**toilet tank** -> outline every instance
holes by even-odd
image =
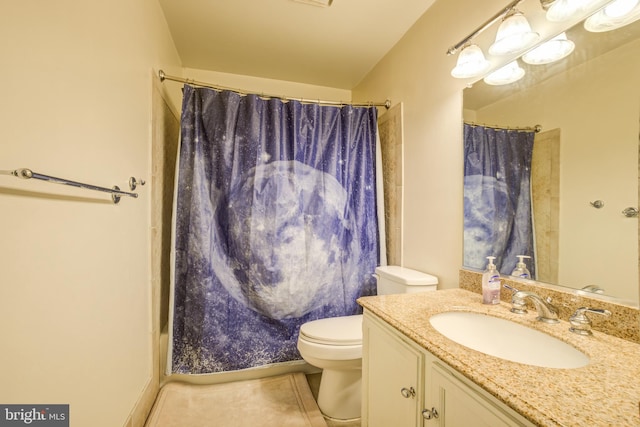
[[[438,279],[435,276],[415,270],[398,266],[378,266],[375,271],[377,280],[377,294],[381,295],[423,292],[437,290]]]

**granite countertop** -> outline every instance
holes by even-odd
[[[640,426],[640,345],[626,340],[595,331],[592,336],[581,336],[569,331],[569,323],[565,320],[552,325],[536,321],[536,312],[531,310],[525,315],[510,313],[510,304],[481,305],[481,295],[462,289],[448,289],[432,292],[409,294],[362,297],[358,301],[365,309],[377,315],[408,337],[532,422],[541,426]],[[511,320],[552,335],[572,345],[590,357],[588,366],[572,369],[543,368],[509,361],[481,353],[458,344],[436,331],[428,321],[432,315],[449,311],[471,311]]]

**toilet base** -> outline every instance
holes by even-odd
[[[361,417],[350,419],[337,419],[333,418],[323,415],[323,417],[329,426],[334,427],[338,427],[342,426],[349,427],[361,427]]]
[[[322,372],[317,403],[322,413],[327,417],[338,420],[347,420],[361,417],[361,383],[362,375],[361,366],[356,367],[358,368],[337,370],[325,368]]]

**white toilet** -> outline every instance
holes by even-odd
[[[301,326],[297,346],[302,357],[306,362],[323,370],[319,389],[317,403],[324,416],[338,420],[345,420],[359,418],[361,413],[362,320],[362,315],[354,315],[321,319],[305,323]],[[423,292],[437,289],[438,279],[431,275],[399,266],[381,266],[376,268],[377,288],[378,295]]]

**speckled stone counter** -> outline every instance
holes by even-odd
[[[635,342],[640,344],[640,309],[627,305],[603,296],[594,297],[584,292],[580,296],[579,291],[571,290],[561,287],[528,280],[522,281],[512,277],[502,277],[501,282],[521,290],[534,292],[544,298],[552,298],[554,305],[559,309],[559,317],[566,320],[580,307],[589,307],[609,310],[616,315],[611,317],[597,316],[589,316],[593,323],[593,330],[598,330],[607,334]],[[477,293],[481,293],[482,272],[476,272],[468,270],[460,270],[460,288]],[[501,295],[502,301],[509,302],[511,298],[511,292],[502,290]]]
[[[361,306],[378,316],[405,335],[534,423],[541,426],[640,426],[640,345],[632,342],[595,331],[593,336],[581,336],[570,332],[568,322],[562,321],[558,324],[550,325],[535,321],[535,310],[523,315],[511,313],[508,302],[493,306],[481,304],[481,295],[462,289],[450,289],[424,293],[363,297],[358,300]],[[429,319],[432,315],[448,311],[468,311],[487,314],[517,322],[552,335],[572,345],[590,357],[590,363],[585,367],[573,369],[542,368],[504,360],[478,352],[458,344],[442,335],[431,326]]]

